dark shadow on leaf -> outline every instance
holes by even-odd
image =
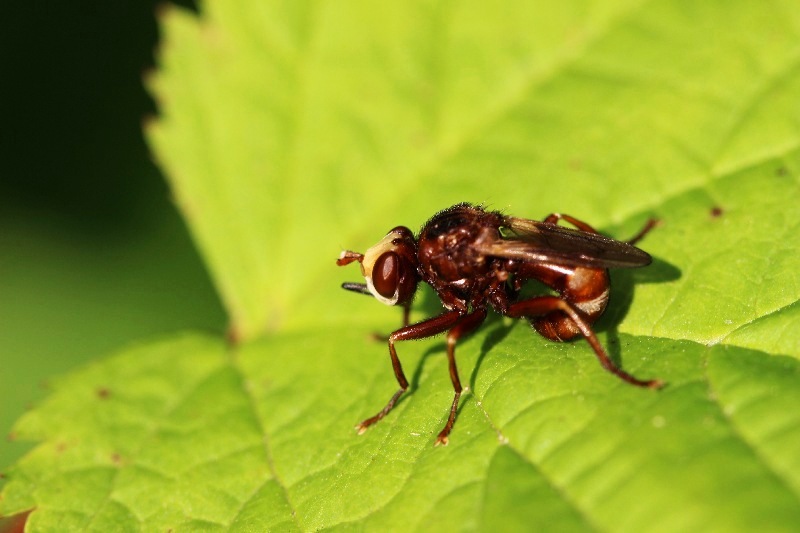
[[[623,270],[619,271],[631,274],[637,283],[659,283],[673,281],[681,277],[681,270],[674,265],[660,258],[654,257],[652,262],[648,267],[631,270]]]
[[[618,326],[624,319],[627,314],[634,297],[636,284],[645,283],[656,283],[673,281],[680,278],[682,272],[672,264],[654,257],[651,266],[639,269],[627,269],[611,270],[611,295],[608,307],[606,311],[594,327],[596,332],[606,332],[608,338],[606,349],[610,358],[619,366],[624,367],[621,357],[621,348],[618,331]]]
[[[425,364],[429,356],[436,354],[446,356],[446,343],[437,343],[424,352],[418,363],[410,380],[409,381],[409,388],[404,397],[415,391],[418,387],[419,382]]]
[[[645,283],[657,283],[673,281],[680,278],[681,272],[678,268],[671,264],[655,257],[651,266],[638,269],[614,269],[610,271],[611,279],[611,294],[608,307],[603,315],[595,326],[595,331],[609,331],[618,324],[622,322],[627,314],[634,297],[636,284]]]
[[[505,325],[501,317],[492,312],[483,327],[486,328],[492,327],[484,339],[479,355],[469,379],[469,385],[470,389],[474,390],[475,385],[478,373],[485,357],[495,346],[503,341],[520,320],[514,320],[510,325]]]

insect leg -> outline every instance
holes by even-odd
[[[402,327],[407,327],[409,324],[411,302],[409,301],[403,304],[403,312]]]
[[[475,330],[484,321],[487,313],[485,309],[477,309],[472,313],[463,317],[448,333],[447,338],[447,352],[449,364],[449,370],[451,379],[455,393],[451,408],[447,422],[435,441],[435,446],[448,444],[448,437],[454,424],[462,388],[459,377],[455,357],[455,346],[458,339],[463,336]]]
[[[544,220],[545,223],[556,224],[560,220],[565,220],[573,225],[580,230],[585,232],[592,233],[598,233],[595,229],[588,224],[573,217],[572,216],[559,213],[554,213],[547,216]]]
[[[632,245],[636,244],[639,241],[651,230],[659,224],[659,219],[650,218],[646,223],[642,229],[633,237],[625,242]]]
[[[581,315],[579,311],[563,299],[553,296],[541,296],[511,304],[507,312],[510,317],[528,317],[542,316],[555,311],[560,311],[566,314],[576,325],[584,337],[593,349],[601,365],[607,370],[626,382],[636,386],[656,389],[661,387],[665,384],[660,380],[641,380],[636,378],[617,367],[607,354],[588,323]]]
[[[598,233],[597,231],[587,224],[571,216],[558,213],[554,213],[545,218],[543,222],[554,224],[563,219],[572,224],[577,228],[585,232],[594,233]],[[628,244],[634,245],[655,227],[659,224],[659,219],[651,218],[646,223],[642,229],[633,237],[625,242]]]
[[[364,256],[360,253],[347,250],[342,252],[336,262],[338,266],[342,266],[347,265],[355,261],[361,262]]]
[[[559,220],[565,220],[580,230],[589,233],[598,233],[595,229],[586,223],[568,215],[563,215],[560,213],[554,213],[543,220],[549,224],[557,224]],[[658,226],[658,219],[652,218],[647,221],[642,229],[640,229],[638,233],[626,241],[625,242],[632,245],[635,244],[644,238],[654,227]]]
[[[409,385],[396,352],[395,341],[427,338],[443,332],[457,323],[461,315],[458,311],[449,311],[419,323],[402,327],[391,334],[388,340],[389,350],[394,373],[400,388],[390,399],[384,408],[375,415],[364,420],[355,427],[360,435],[365,432],[367,428],[382,419],[394,406],[401,395],[407,390]]]

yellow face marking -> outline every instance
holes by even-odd
[[[393,244],[393,240],[402,236],[397,232],[390,232],[380,241],[365,252],[363,261],[360,263],[362,272],[365,278],[368,290],[378,300],[387,305],[395,305],[399,298],[399,287],[391,298],[387,298],[383,296],[375,289],[372,278],[373,267],[383,253],[396,250],[397,246]]]

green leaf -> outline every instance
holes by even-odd
[[[582,344],[562,346],[532,336],[526,326],[494,320],[485,339],[473,337],[459,347],[460,365],[472,392],[465,397],[450,447],[433,448],[433,438],[443,423],[451,393],[440,341],[404,346],[404,362],[416,370],[411,393],[387,419],[360,437],[351,426],[384,402],[395,386],[380,348],[361,333],[321,329],[275,335],[230,353],[215,339],[192,334],[134,348],[57,383],[50,399],[18,423],[20,436],[45,441],[13,470],[2,501],[4,513],[37,505],[31,524],[45,530],[315,529],[358,524],[368,529],[432,527],[437,524],[456,529],[513,525],[573,530],[612,529],[624,530],[777,529],[800,518],[797,496],[800,489],[799,414],[785,406],[798,399],[799,361],[734,347],[707,348],[692,342],[620,335],[626,353],[640,354],[626,366],[670,376],[670,387],[658,393],[636,389],[607,376]]]
[[[61,381],[48,401],[22,417],[14,432],[42,443],[13,469],[0,499],[0,514],[36,507],[28,526],[44,530],[494,529],[704,531],[788,530],[800,521],[800,347],[798,343],[800,198],[800,14],[791,2],[521,2],[288,3],[206,1],[202,18],[171,8],[163,14],[162,69],[149,81],[163,112],[147,131],[230,314],[234,345],[193,333],[133,348]],[[663,221],[641,245],[657,259],[650,268],[612,273],[613,293],[609,310],[597,326],[603,346],[635,376],[663,378],[669,386],[658,392],[633,388],[603,371],[585,342],[552,344],[520,322],[494,318],[457,348],[461,379],[468,386],[448,448],[432,447],[453,396],[442,342],[437,339],[397,346],[413,388],[386,418],[360,437],[352,426],[380,408],[396,388],[384,344],[369,341],[370,332],[396,328],[400,318],[371,299],[341,292],[339,282],[359,279],[358,269],[333,265],[341,247],[363,251],[396,225],[420,226],[433,212],[461,200],[486,203],[515,215],[535,218],[564,211],[622,238],[633,234],[650,215]],[[437,313],[436,297],[428,290],[419,297],[413,319]]]

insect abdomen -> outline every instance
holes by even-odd
[[[572,304],[579,310],[589,324],[594,323],[602,314],[605,310],[609,299],[609,280],[607,270],[579,267],[572,269],[563,269],[551,270],[550,275],[540,277],[544,282],[558,292],[563,299]],[[532,319],[531,323],[537,332],[549,339],[556,341],[562,341],[571,339],[581,334],[576,324],[562,312],[554,311],[542,317]]]

